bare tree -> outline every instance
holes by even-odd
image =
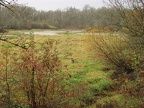
[[[15,14],[16,9],[13,5],[13,3],[14,3],[18,0],[13,0],[9,1],[5,0],[0,0],[0,34],[1,32],[0,37],[0,41],[6,42],[12,44],[12,45],[20,47],[24,49],[28,49],[26,47],[26,43],[21,43],[21,41],[19,41],[23,39],[17,39],[15,41],[11,41],[11,40],[4,36],[4,32],[5,32],[3,29],[3,25],[1,24],[2,20],[1,21],[2,14],[1,10],[2,12],[2,7],[4,7],[11,11],[13,14],[17,16],[16,12]]]
[[[115,7],[115,8],[119,14],[120,16],[123,20],[121,23],[121,26],[125,29],[125,33],[126,33],[132,36],[137,37],[144,37],[144,0],[109,0],[109,1],[111,5],[111,6]]]
[[[13,3],[17,0],[6,1],[8,0],[0,0],[0,6],[2,6],[7,8],[13,12],[14,12],[12,8],[11,9],[12,3]]]
[[[14,5],[13,7],[13,2],[14,4],[16,0],[6,1],[8,0],[0,0],[0,32],[4,32],[3,28],[2,19],[2,8],[4,7],[11,11],[12,13],[16,15]]]

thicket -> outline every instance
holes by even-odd
[[[107,62],[109,66],[108,68],[110,68],[114,70],[114,71],[111,76],[111,77],[115,83],[114,87],[118,92],[119,93],[123,93],[126,99],[125,103],[127,103],[123,106],[128,107],[127,104],[129,100],[135,100],[135,105],[131,104],[132,107],[143,108],[144,103],[143,92],[144,87],[142,83],[143,82],[144,74],[144,44],[143,38],[144,34],[143,32],[144,24],[144,11],[143,6],[144,8],[144,2],[141,0],[131,0],[133,1],[125,0],[120,0],[122,1],[116,0],[109,0],[112,7],[114,7],[119,15],[120,19],[122,19],[120,25],[118,25],[122,30],[122,34],[113,33],[110,29],[107,30],[106,28],[104,29],[98,27],[92,28],[91,27],[89,31],[91,32],[92,36],[90,36],[90,42],[92,47],[91,47],[95,55],[99,54],[100,58],[101,58]],[[112,106],[114,106],[118,103],[113,102]],[[103,32],[105,31],[106,33]]]

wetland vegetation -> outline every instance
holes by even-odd
[[[0,24],[1,37],[0,35],[0,107],[3,108],[144,108],[144,87],[143,83],[144,79],[144,54],[143,50],[144,46],[143,40],[144,30],[144,4],[142,0],[135,0],[131,1],[127,0],[109,0],[111,7],[104,7],[99,9],[95,9],[86,5],[83,10],[78,10],[74,8],[68,8],[64,11],[60,10],[46,12],[42,11],[37,11],[33,8],[14,4],[15,5],[6,5],[4,0],[0,0],[1,11]],[[15,16],[16,9],[17,9],[21,12]],[[14,18],[18,15],[21,20]],[[13,17],[10,20],[9,17]]]

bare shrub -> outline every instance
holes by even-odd
[[[135,36],[134,41],[129,41],[129,37],[125,36],[117,36],[113,34],[107,33],[108,34],[102,33],[97,34],[99,35],[92,35],[88,37],[88,38],[93,54],[96,56],[94,57],[98,56],[104,60],[109,64],[111,64],[108,66],[114,67],[112,68],[116,71],[113,74],[113,78],[115,78],[122,77],[127,75],[128,78],[132,80],[133,80],[139,77],[139,75],[141,72],[143,68],[143,53],[141,53],[141,51],[143,48],[141,47],[141,43],[139,43],[139,39],[137,42]],[[137,48],[137,52],[136,50]]]

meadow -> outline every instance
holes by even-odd
[[[87,5],[81,10],[71,7],[61,10],[59,9],[55,11],[39,11],[32,7],[17,4],[15,0],[8,1],[0,0],[1,15],[0,22],[0,90],[0,108],[144,108],[144,40],[144,8],[143,10],[144,4],[143,0],[109,0],[105,7],[97,8],[99,9]]]
[[[113,70],[109,68],[109,64],[102,60],[100,55],[92,52],[88,40],[90,34],[80,34],[73,32],[69,33],[65,32],[55,36],[39,35],[35,35],[34,36],[32,32],[29,37],[28,34],[24,34],[16,31],[11,31],[6,34],[20,36],[19,39],[11,38],[10,41],[15,42],[19,40],[19,44],[25,43],[28,49],[23,49],[18,46],[17,47],[6,42],[2,42],[0,48],[1,52],[0,56],[1,60],[0,71],[0,106],[3,108],[9,107],[7,108],[30,108],[28,107],[37,108],[41,107],[56,108],[112,108],[114,104],[125,107],[125,108],[133,105],[136,100],[130,98],[128,102],[127,99],[122,93],[115,89],[116,84],[110,77],[113,72]],[[116,36],[112,38],[117,38]]]

